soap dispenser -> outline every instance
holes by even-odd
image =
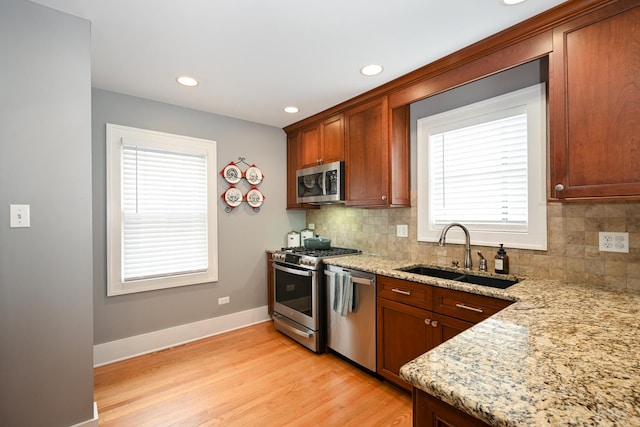
[[[509,258],[502,244],[500,244],[500,247],[495,257],[495,273],[504,274],[509,274]]]

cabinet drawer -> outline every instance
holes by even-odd
[[[430,310],[432,305],[432,287],[427,285],[389,277],[385,276],[377,276],[377,291],[378,297],[400,302],[413,306]]]
[[[442,288],[433,288],[433,303],[432,310],[435,312],[471,322],[476,323],[481,321],[510,305],[512,302],[475,294]]]

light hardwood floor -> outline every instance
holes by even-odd
[[[411,396],[362,371],[333,354],[314,354],[275,330],[270,321],[173,348],[97,368],[94,373],[95,387],[95,399],[98,405],[100,426],[154,426],[408,426],[412,423]]]

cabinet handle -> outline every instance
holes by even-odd
[[[438,321],[435,321],[435,320],[431,322],[431,326],[435,328],[436,327],[438,326]]]
[[[387,196],[386,195],[382,195],[381,198],[384,202],[385,201],[387,200]]]
[[[554,186],[555,191],[563,191],[564,189],[565,188],[563,184],[556,184],[555,188]]]
[[[431,323],[431,319],[425,319],[424,321],[426,325],[430,325]]]
[[[462,303],[459,303],[455,305],[458,308],[467,310],[479,313],[483,313],[483,309],[481,308],[477,308],[469,306],[466,305]]]
[[[409,296],[412,294],[410,293],[412,292],[403,290],[396,288],[392,288],[392,292],[407,296]]]

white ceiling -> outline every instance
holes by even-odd
[[[32,0],[37,3],[90,20],[92,24],[92,85],[98,88],[279,127],[296,122],[389,81],[561,3],[566,0],[530,0],[518,6],[504,6],[500,0],[137,0]],[[358,70],[368,63],[381,63],[385,69],[381,76],[363,77]],[[197,78],[201,84],[195,88],[181,87],[174,78],[184,74]],[[282,111],[288,105],[298,106],[301,111],[293,116]]]

